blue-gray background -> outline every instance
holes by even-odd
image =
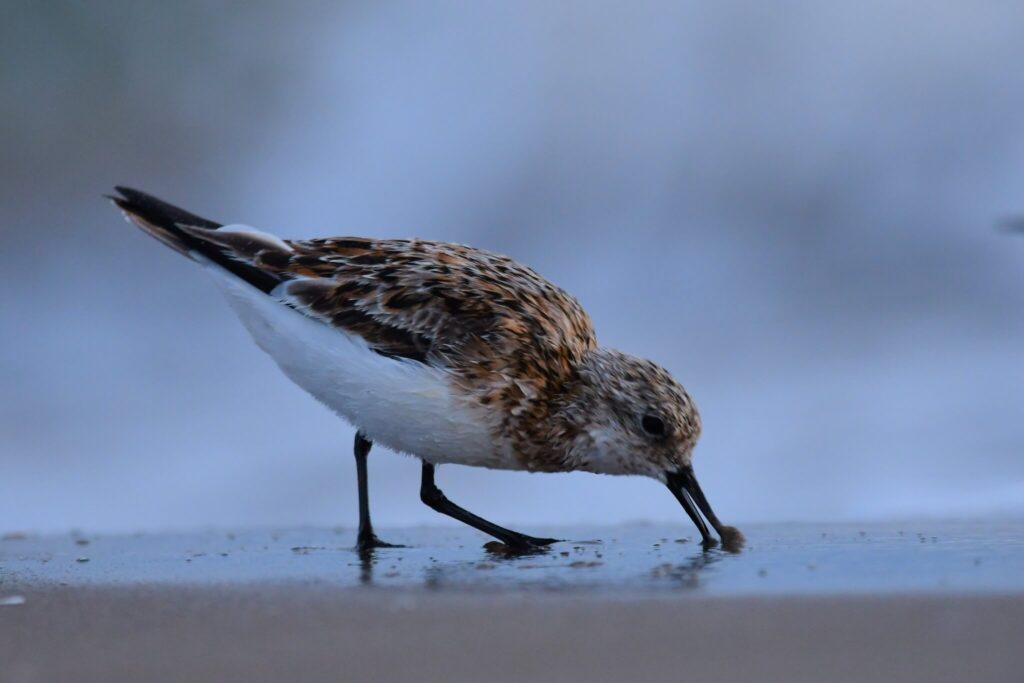
[[[215,219],[246,223],[290,237],[342,234],[419,237],[464,242],[510,254],[576,294],[592,315],[603,343],[659,360],[696,396],[706,425],[696,464],[712,500],[728,521],[1024,514],[1024,237],[996,229],[999,221],[1024,211],[1024,11],[1018,3],[215,3],[4,3],[0,11],[0,500],[0,527],[32,530],[130,530],[243,524],[352,523],[356,512],[350,429],[288,382],[250,341],[205,277],[194,266],[131,228],[98,196],[117,182],[146,189]],[[671,497],[651,481],[576,475],[529,475],[448,467],[440,478],[449,495],[470,508],[509,524],[685,520]],[[380,525],[446,522],[418,502],[416,462],[380,450],[371,459],[374,511]]]

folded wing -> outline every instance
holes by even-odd
[[[554,381],[563,380],[578,356],[597,346],[590,320],[575,299],[531,270],[506,257],[460,245],[419,240],[379,240],[351,237],[298,241],[284,240],[245,226],[221,226],[135,190],[117,188],[121,196],[111,198],[140,228],[187,256],[216,263],[253,286],[312,317],[363,339],[379,354],[454,368],[468,374],[521,376],[544,374]]]

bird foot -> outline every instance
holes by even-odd
[[[399,544],[393,544],[382,541],[372,533],[366,534],[362,534],[358,537],[357,544],[357,549],[363,552],[381,548],[403,548],[407,546]]]

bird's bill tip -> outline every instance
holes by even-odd
[[[720,537],[723,549],[732,552],[737,552],[745,542],[744,536],[737,528],[723,524],[714,513],[695,476],[692,466],[687,466],[675,471],[666,472],[666,484],[701,533],[703,545],[707,548],[715,546],[717,542],[709,532],[703,518],[705,517]]]

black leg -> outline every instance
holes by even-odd
[[[434,510],[458,520],[483,532],[493,536],[507,545],[520,549],[528,549],[549,545],[558,541],[558,539],[544,538],[537,538],[506,529],[490,522],[466,510],[451,502],[436,485],[434,481],[434,465],[424,461],[422,465],[421,500]]]
[[[373,530],[370,515],[368,499],[367,458],[373,443],[357,431],[355,438],[354,449],[357,471],[359,510],[359,523],[357,543],[358,548],[363,551],[383,547],[402,547],[386,543],[377,538]]]

